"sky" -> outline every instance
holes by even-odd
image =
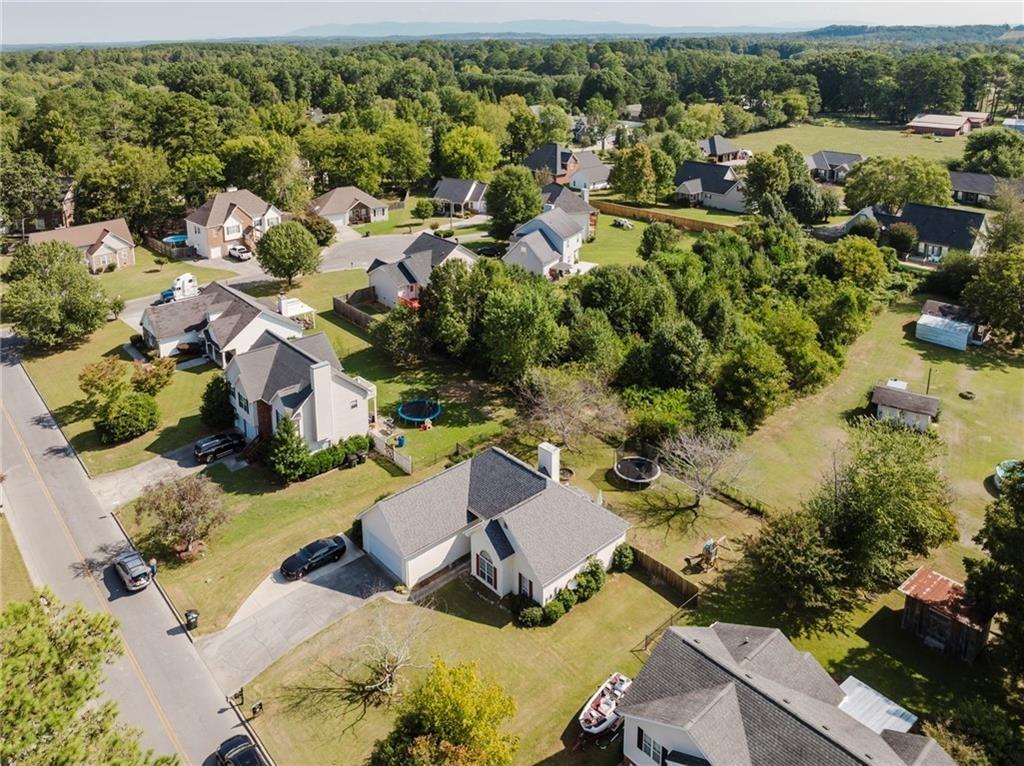
[[[796,27],[805,28],[837,23],[893,24],[897,25],[1024,24],[1024,2],[1017,0],[861,0],[854,2],[811,0],[772,2],[765,0],[675,0],[671,2],[585,1],[453,2],[341,2],[330,0],[321,2],[240,0],[236,2],[201,1],[61,2],[3,0],[0,4],[0,40],[5,44],[52,44],[130,42],[286,35],[314,25],[395,21],[404,22],[437,21],[483,22],[587,18],[594,21],[615,21],[678,27],[733,26]]]

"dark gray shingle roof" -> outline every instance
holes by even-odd
[[[573,154],[572,150],[552,142],[538,147],[525,158],[523,165],[532,170],[548,170],[556,176],[562,173]]]
[[[716,134],[709,138],[697,141],[698,148],[706,156],[718,156],[740,152],[740,147],[728,139],[718,134]]]
[[[465,204],[473,202],[479,202],[484,196],[488,185],[474,180],[468,180],[442,177],[435,186],[432,197],[438,199],[460,204]]]
[[[556,183],[552,183],[543,187],[541,191],[543,204],[549,204],[569,214],[589,214],[597,211],[570,188]]]
[[[513,237],[521,230],[537,222],[541,222],[563,241],[581,233],[583,229],[579,223],[558,207],[538,215],[521,225],[513,233]],[[558,243],[548,241],[554,248]],[[543,226],[539,231],[545,232]]]
[[[678,167],[674,182],[677,188],[685,184],[690,193],[710,192],[716,194],[726,194],[740,181],[727,177],[735,173],[730,166],[722,164],[701,162],[686,160]],[[699,187],[692,182],[699,182]]]
[[[981,194],[991,196],[995,196],[997,180],[995,176],[988,174],[953,171],[949,173],[953,191]]]
[[[303,401],[309,393],[310,373],[308,368],[321,361],[327,361],[336,370],[341,371],[342,367],[326,335],[321,333],[291,340],[286,340],[265,331],[249,351],[236,355],[230,364],[238,368],[239,380],[251,399],[260,399],[269,403],[279,392],[286,399],[286,405],[292,408]]]
[[[971,251],[977,238],[977,234],[985,220],[985,214],[956,208],[927,205],[912,202],[905,205],[898,220],[915,226],[920,241],[932,244],[942,245],[950,248]]]
[[[939,413],[940,401],[937,397],[916,393],[901,389],[883,385],[875,386],[872,396],[871,404],[891,407],[910,412],[924,414],[934,418]]]
[[[807,164],[811,167],[821,170],[834,169],[844,165],[851,168],[864,158],[859,154],[827,150],[823,150],[810,155],[807,159]]]
[[[497,519],[493,519],[486,524],[485,532],[495,550],[498,555],[499,559],[504,560],[513,555],[515,551],[504,532],[500,523]]]

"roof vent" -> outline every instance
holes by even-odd
[[[787,698],[783,697],[782,700],[785,704],[790,704],[790,700]]]

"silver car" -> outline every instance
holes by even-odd
[[[113,564],[115,569],[128,590],[134,592],[146,588],[152,579],[152,572],[140,553],[132,548],[119,554],[114,560]]]

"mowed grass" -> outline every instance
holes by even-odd
[[[637,215],[641,215],[645,211],[652,211],[669,214],[682,218],[731,226],[735,226],[743,223],[744,219],[743,215],[726,211],[696,206],[689,206],[665,200],[649,205],[635,205],[623,199],[611,191],[594,193],[593,200],[605,201],[628,206],[635,209]],[[616,217],[603,212],[601,216]]]
[[[27,600],[32,596],[34,589],[28,572],[5,515],[0,514],[0,608],[10,602]]]
[[[599,266],[641,264],[641,260],[637,254],[643,232],[648,224],[633,220],[634,229],[628,230],[620,229],[611,225],[615,217],[602,213],[598,218],[597,232],[593,241],[584,244],[580,251],[580,260],[595,263]],[[689,245],[695,240],[694,236],[683,232],[683,242]]]
[[[184,273],[193,273],[200,284],[235,276],[234,272],[226,270],[197,265],[191,261],[169,260],[161,265],[157,263],[153,253],[145,247],[136,246],[136,265],[100,274],[96,277],[111,297],[119,295],[126,300],[157,294],[170,287],[175,277]]]
[[[242,603],[264,578],[279,567],[282,560],[313,539],[350,530],[355,516],[383,496],[400,490],[429,475],[429,471],[409,478],[381,459],[373,459],[355,468],[334,471],[285,487],[275,482],[268,470],[258,465],[231,472],[222,464],[206,469],[206,474],[224,490],[230,520],[206,541],[203,557],[183,564],[151,537],[151,521],[137,517],[134,507],[123,510],[119,516],[146,556],[154,555],[161,561],[160,580],[179,610],[195,608],[202,614],[199,633],[214,632],[225,627]]]
[[[622,760],[619,741],[602,750],[592,745],[577,753],[570,752],[579,731],[576,716],[588,697],[615,670],[634,676],[642,663],[630,650],[673,611],[675,600],[628,574],[615,574],[592,600],[580,604],[553,626],[530,629],[516,628],[506,610],[485,600],[472,585],[457,580],[437,592],[433,608],[379,601],[345,617],[264,671],[246,690],[264,701],[264,713],[252,723],[281,766],[288,764],[363,762],[375,740],[389,733],[394,720],[391,711],[372,707],[363,718],[329,707],[289,709],[290,687],[327,683],[326,665],[342,669],[359,660],[361,646],[382,622],[397,636],[414,635],[413,660],[424,667],[436,656],[450,663],[475,661],[483,676],[499,683],[515,699],[517,710],[508,730],[520,738],[514,764],[613,766]],[[403,683],[410,685],[425,671],[419,668],[407,670]]]
[[[383,221],[353,226],[353,230],[361,234],[379,235],[408,233],[413,230],[428,229],[432,223],[437,223],[440,228],[447,228],[451,220],[449,217],[432,217],[425,220],[414,217],[412,211],[416,204],[423,197],[410,196],[402,209],[389,211],[387,220]]]
[[[864,121],[846,120],[846,127],[828,127],[805,124],[746,134],[732,140],[743,148],[757,152],[769,152],[778,144],[790,144],[805,156],[823,150],[858,153],[864,156],[897,156],[916,155],[942,163],[960,158],[966,143],[966,136],[943,137],[941,141],[921,135],[902,135],[900,127]]]
[[[991,477],[996,465],[1003,460],[1023,457],[1021,436],[1024,432],[1024,355],[1009,356],[983,346],[961,352],[922,342],[914,338],[914,326],[923,298],[906,299],[876,317],[868,331],[850,347],[844,367],[838,378],[814,395],[799,400],[771,416],[744,444],[741,452],[749,461],[737,484],[746,491],[776,508],[795,507],[813,491],[831,465],[833,453],[844,445],[846,417],[863,411],[871,387],[894,377],[908,382],[911,391],[924,393],[931,378],[930,393],[941,398],[941,414],[933,428],[945,443],[944,470],[954,491],[953,508],[960,522],[961,539],[966,542],[980,527],[985,507],[993,499]],[[965,400],[958,395],[965,391],[975,392],[974,400]]]
[[[169,385],[156,396],[161,418],[158,428],[131,441],[116,445],[105,445],[101,443],[86,409],[84,395],[78,386],[77,377],[83,366],[107,356],[116,356],[128,361],[129,357],[122,347],[131,337],[131,329],[120,320],[106,324],[78,346],[46,354],[25,355],[24,366],[59,424],[91,474],[96,475],[129,467],[192,442],[209,431],[200,420],[198,412],[203,390],[216,369],[212,364],[175,372]]]

